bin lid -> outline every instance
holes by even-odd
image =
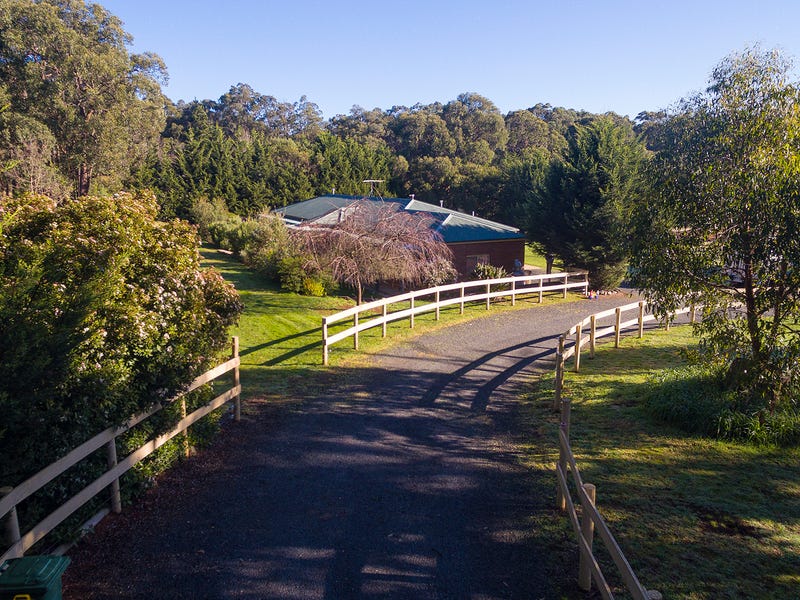
[[[70,562],[70,558],[63,556],[28,556],[9,560],[0,567],[0,591],[47,591],[51,583],[62,575]]]

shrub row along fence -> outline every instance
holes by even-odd
[[[468,281],[414,291],[364,304],[322,318],[323,365],[328,365],[330,346],[349,337],[353,338],[354,350],[359,348],[359,332],[381,325],[383,338],[387,335],[387,325],[391,322],[408,318],[412,329],[416,315],[433,311],[438,322],[441,308],[458,305],[462,315],[466,303],[485,302],[486,310],[490,309],[492,299],[510,297],[513,306],[518,298],[538,297],[538,303],[542,302],[544,293],[561,292],[566,299],[568,290],[588,291],[588,275],[582,272],[519,276],[487,280]],[[352,326],[332,334],[330,326],[351,319]]]
[[[590,356],[594,355],[596,342],[599,338],[613,335],[615,348],[619,347],[621,335],[624,330],[635,328],[640,339],[643,335],[645,323],[655,321],[657,316],[647,313],[647,304],[641,301],[591,315],[575,325],[559,337],[556,364],[555,390],[553,408],[561,413],[559,432],[559,458],[557,466],[558,491],[557,502],[559,509],[567,513],[577,538],[580,554],[578,581],[580,589],[589,591],[594,583],[604,599],[615,598],[592,551],[595,529],[619,571],[626,587],[635,600],[656,600],[662,597],[659,592],[646,589],[639,581],[596,506],[596,489],[594,485],[583,482],[570,443],[571,401],[562,395],[567,360],[572,358],[574,371],[579,372],[581,353],[588,347]],[[580,519],[570,491],[568,479],[570,475],[581,507]],[[690,322],[695,320],[696,308],[692,307],[678,310],[672,317],[690,312]],[[603,320],[610,320],[613,316],[613,324],[597,326]],[[629,313],[634,313],[635,317],[626,319]],[[667,328],[671,319],[666,319]]]
[[[234,337],[232,341],[232,358],[196,378],[183,393],[163,404],[158,404],[151,409],[133,417],[123,426],[109,428],[84,443],[17,486],[0,490],[0,521],[5,517],[8,547],[0,557],[0,563],[7,559],[23,556],[25,552],[81,507],[108,487],[110,497],[110,508],[104,509],[93,518],[94,523],[110,512],[120,513],[122,508],[119,479],[123,474],[175,436],[186,432],[190,426],[230,401],[234,401],[234,419],[239,421],[241,412],[238,338]],[[49,483],[103,447],[106,451],[108,469],[100,476],[25,533],[21,534],[16,507]],[[117,438],[169,405],[181,402],[182,418],[171,430],[148,441],[122,460],[117,460]],[[186,395],[230,372],[233,372],[232,387],[190,414],[186,414]],[[188,456],[189,449],[187,437],[184,449]]]

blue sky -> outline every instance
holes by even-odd
[[[347,113],[354,104],[368,109],[452,100],[462,92],[478,92],[493,101],[502,112],[527,108],[539,102],[596,112],[612,111],[633,117],[641,111],[666,108],[681,98],[704,88],[713,67],[726,55],[756,43],[767,49],[776,47],[800,61],[800,2],[792,0],[632,2],[619,0],[595,1],[413,0],[389,1],[251,0],[99,0],[101,4],[124,21],[126,30],[134,36],[133,51],[154,51],[165,60],[171,77],[165,93],[173,100],[217,99],[239,81],[282,101],[296,101],[303,95],[320,106],[325,118]]]

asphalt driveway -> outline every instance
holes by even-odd
[[[551,369],[557,336],[587,314],[633,301],[628,295],[617,295],[501,313],[425,335],[373,357],[366,368],[337,370],[315,395],[281,410],[256,401],[239,424],[230,424],[217,444],[167,474],[143,500],[120,515],[110,518],[71,552],[73,563],[65,575],[65,598],[255,598],[320,599],[381,598],[447,599],[552,598],[541,562],[547,550],[527,525],[530,515],[552,509],[553,499],[530,493],[554,475],[521,468],[514,440],[515,387],[537,370]]]

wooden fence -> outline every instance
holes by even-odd
[[[164,407],[159,403],[151,409],[133,417],[123,426],[109,428],[84,443],[16,487],[0,489],[0,521],[5,517],[6,525],[6,535],[9,545],[0,558],[0,564],[7,559],[19,557],[78,509],[108,487],[110,497],[110,510],[116,513],[121,512],[119,478],[136,464],[175,436],[188,430],[191,425],[229,401],[234,401],[234,419],[238,421],[241,413],[238,338],[234,337],[232,341],[232,358],[195,379],[185,391],[164,405],[181,402],[183,418],[169,431],[147,442],[122,460],[117,459],[116,438],[159,411]],[[50,482],[104,446],[106,450],[108,470],[25,533],[21,535],[17,513],[17,506]],[[231,371],[233,375],[232,387],[206,404],[187,415],[185,395]],[[105,509],[92,520],[97,521],[110,511]],[[188,439],[185,447],[188,454]]]
[[[381,325],[383,338],[387,335],[387,323],[408,318],[413,329],[415,316],[422,313],[434,311],[438,322],[441,309],[458,304],[463,315],[465,303],[484,302],[489,311],[492,299],[510,296],[513,306],[520,297],[538,296],[538,302],[541,303],[545,292],[562,292],[565,299],[569,290],[588,291],[588,276],[585,272],[521,276],[463,282],[414,291],[364,304],[324,317],[322,321],[323,365],[328,365],[329,348],[332,344],[352,336],[355,350],[359,348],[359,332]],[[330,334],[330,325],[352,318],[354,325],[334,334]],[[390,306],[409,303],[407,308],[403,307],[389,311]]]
[[[661,598],[661,594],[653,590],[647,590],[639,581],[596,506],[596,489],[594,485],[583,482],[570,444],[571,401],[562,395],[566,361],[572,357],[574,361],[574,371],[579,372],[581,353],[588,346],[590,357],[594,355],[597,338],[613,335],[615,347],[619,347],[621,334],[624,330],[634,328],[639,338],[643,336],[644,324],[656,320],[656,316],[647,312],[646,302],[640,301],[591,315],[575,325],[559,337],[556,359],[555,391],[553,408],[561,413],[559,432],[559,458],[556,471],[558,483],[557,503],[560,510],[566,511],[576,535],[580,553],[578,581],[580,589],[590,591],[593,581],[604,599],[614,599],[613,594],[593,553],[593,544],[595,529],[619,571],[626,587],[635,600],[656,600]],[[571,475],[581,509],[580,519],[570,492],[568,480]],[[674,315],[690,313],[690,321],[694,323],[696,310],[694,306],[677,311]],[[614,323],[598,327],[599,322],[612,318]],[[625,319],[624,314],[634,312],[635,317]],[[665,323],[669,326],[670,318]]]

